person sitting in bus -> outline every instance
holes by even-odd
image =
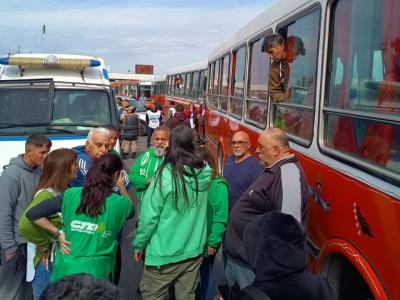
[[[266,52],[268,56],[268,59],[272,59],[269,72],[269,81],[270,97],[273,102],[287,102],[290,98],[290,92],[287,88],[290,77],[290,68],[289,64],[293,62],[297,55],[305,55],[305,49],[302,40],[296,36],[289,36],[286,43],[282,36],[279,34],[273,34],[265,37],[262,47],[262,52]]]
[[[305,248],[306,242],[306,234],[303,226],[291,215],[278,212],[270,212],[265,214],[254,217],[249,223],[244,231],[244,244],[250,265],[255,274],[255,278],[254,283],[241,290],[234,298],[236,300],[242,300],[263,299],[260,295],[268,296],[271,300],[285,300],[289,299],[304,300],[332,300],[333,296],[332,291],[327,280],[321,276],[312,274],[307,271],[307,257]]]
[[[176,127],[180,125],[184,125],[190,128],[191,128],[190,122],[188,117],[185,114],[183,105],[179,104],[176,107],[176,111],[173,117],[172,117],[167,121],[165,125],[171,130]]]

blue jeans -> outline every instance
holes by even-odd
[[[213,266],[215,258],[215,255],[214,255],[204,258],[202,263],[200,267],[200,283],[198,288],[196,292],[196,300],[207,300],[212,299],[213,285]]]
[[[41,261],[40,261],[35,269],[35,276],[32,282],[32,286],[33,290],[34,300],[39,300],[42,293],[47,286],[50,282],[50,277],[52,272],[52,268],[53,266],[51,262],[48,263],[48,266],[49,270],[46,270],[44,266]]]
[[[150,147],[151,139],[152,135],[154,131],[154,129],[149,127],[148,125],[147,128],[147,147]]]

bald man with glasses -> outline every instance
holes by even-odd
[[[251,146],[249,136],[245,131],[237,131],[232,137],[231,142],[233,153],[233,155],[229,156],[224,168],[223,174],[229,185],[229,211],[233,206],[240,197],[262,172],[262,166],[258,160],[250,154],[250,148]]]

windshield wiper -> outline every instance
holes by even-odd
[[[46,129],[48,131],[54,131],[62,133],[75,134],[77,133],[71,130],[60,128],[59,128],[50,127],[54,125],[52,125],[50,126],[47,126]]]
[[[73,126],[90,127],[94,128],[97,127],[101,127],[101,125],[100,124],[96,124],[80,123],[52,123],[47,125],[52,126],[60,126],[64,127]]]
[[[0,123],[0,129],[10,128],[17,127],[34,127],[47,126],[50,124],[47,122],[45,123]]]

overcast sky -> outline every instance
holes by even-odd
[[[101,56],[111,67],[111,72],[121,72],[134,71],[134,64],[154,64],[156,74],[163,74],[170,69],[188,64],[206,60],[210,51],[270,5],[275,0],[157,0],[106,0],[48,0],[14,1],[0,0],[2,13],[0,20],[0,57],[10,52],[17,52],[19,47],[22,52],[68,53]],[[42,36],[42,24],[46,24],[46,33]]]

